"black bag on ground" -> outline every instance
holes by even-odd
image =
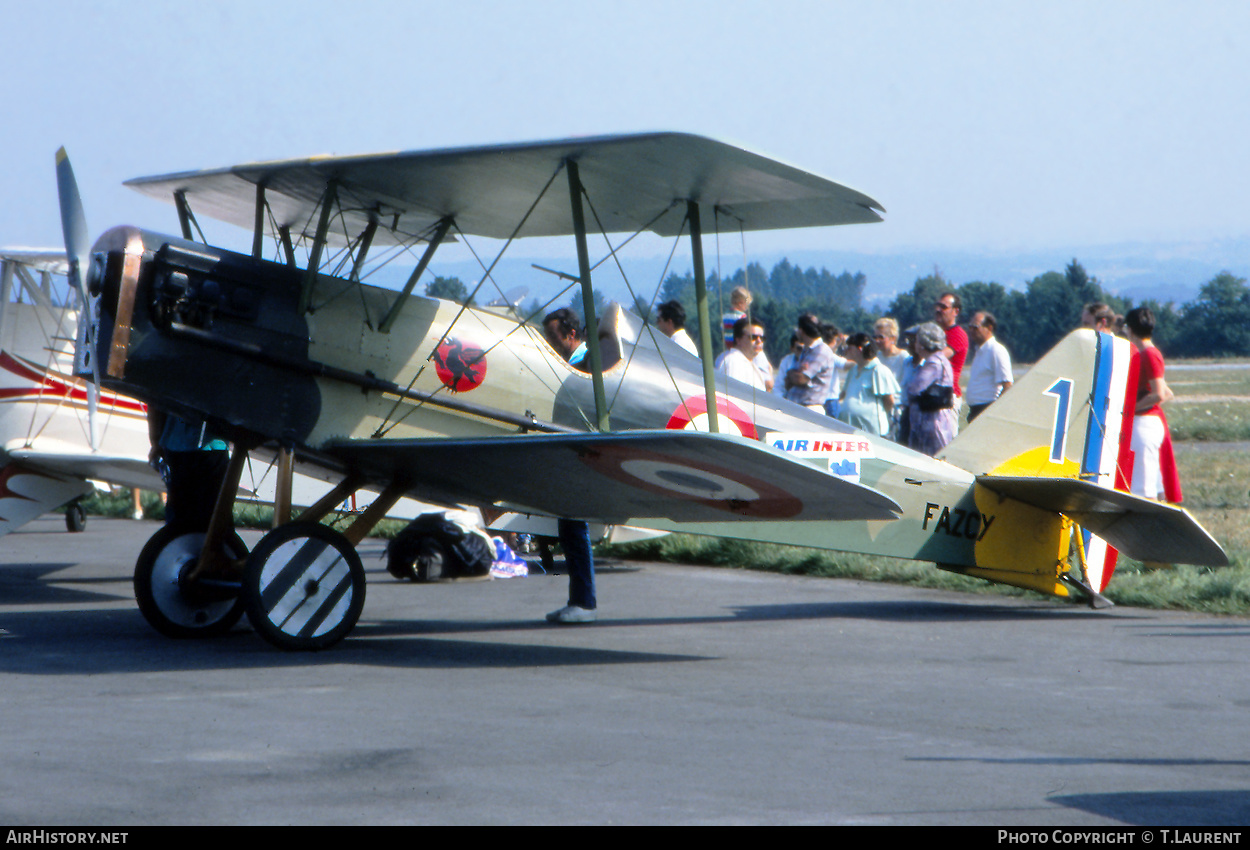
[[[494,558],[493,549],[481,535],[470,532],[439,513],[425,513],[408,524],[387,546],[388,572],[399,578],[406,578],[421,582],[455,578],[478,577],[488,574]]]

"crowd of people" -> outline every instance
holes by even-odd
[[[738,380],[759,391],[770,392],[809,409],[836,418],[866,432],[887,437],[933,456],[955,437],[962,394],[959,378],[970,347],[968,333],[957,323],[962,305],[957,293],[944,293],[934,304],[934,321],[914,327],[901,337],[898,322],[888,316],[875,322],[872,332],[846,333],[810,313],[799,316],[787,352],[775,369],[764,352],[766,328],[750,316],[751,294],[742,286],[731,292],[731,308],[722,318],[724,349],[714,362],[717,375]],[[982,310],[969,325],[979,346],[973,370],[975,395],[969,406],[975,417],[1011,384],[1011,364],[1005,348],[993,338],[995,319]],[[698,354],[684,329],[686,315],[679,301],[670,301],[657,307],[656,327],[691,353]]]
[[[848,335],[810,313],[800,316],[786,352],[775,369],[764,353],[765,327],[750,317],[751,294],[742,286],[731,293],[731,309],[723,315],[724,349],[715,362],[716,373],[841,420],[860,430],[886,437],[929,455],[937,455],[957,434],[962,408],[970,424],[1014,384],[1011,355],[996,335],[997,321],[990,311],[978,310],[961,326],[962,301],[956,292],[943,292],[933,303],[933,320],[901,331],[896,320],[886,317],[876,321],[871,331]],[[1180,502],[1181,491],[1162,405],[1173,397],[1164,377],[1163,357],[1151,341],[1155,317],[1145,306],[1119,316],[1105,303],[1092,303],[1084,306],[1080,319],[1083,327],[1124,337],[1133,345],[1117,486],[1147,497]],[[657,327],[692,353],[698,353],[684,330],[685,313],[678,301],[659,306]],[[969,369],[965,388],[960,382],[966,363]]]

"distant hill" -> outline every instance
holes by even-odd
[[[866,301],[872,303],[888,302],[901,292],[909,291],[917,278],[931,274],[936,266],[954,285],[974,281],[997,282],[1009,289],[1023,289],[1028,281],[1048,271],[1061,272],[1074,258],[1109,292],[1136,301],[1148,299],[1183,304],[1196,298],[1201,287],[1224,270],[1240,277],[1250,277],[1250,239],[1202,244],[1133,244],[1012,253],[956,251],[923,251],[869,254],[846,252],[796,252],[788,258],[802,267],[826,265],[833,271],[861,271],[867,276]],[[762,258],[758,260],[767,268],[776,261]]]
[[[956,286],[973,281],[996,282],[1010,289],[1022,289],[1029,280],[1048,271],[1060,272],[1075,258],[1108,291],[1134,301],[1150,298],[1179,305],[1195,299],[1201,286],[1226,269],[1238,277],[1250,277],[1250,238],[1201,243],[1144,243],[1016,252],[919,250],[872,253],[806,250],[748,254],[747,260],[771,270],[783,258],[800,267],[826,268],[833,273],[862,271],[866,276],[865,305],[887,303],[901,292],[910,291],[916,279],[932,273],[935,267]],[[553,275],[531,268],[531,262],[575,274],[576,261],[570,257],[526,257],[519,254],[502,260],[493,275],[505,290],[525,285],[531,297],[566,286]],[[627,271],[635,290],[650,299],[660,281],[667,257],[628,260]],[[633,302],[610,263],[594,274],[596,286],[611,299]],[[438,275],[460,277],[470,289],[480,280],[481,266],[473,263],[436,263]],[[726,276],[742,267],[741,255],[722,263]],[[680,274],[689,272],[689,262],[676,261],[668,271]],[[497,297],[488,283],[479,302]],[[709,257],[709,274],[715,269]]]

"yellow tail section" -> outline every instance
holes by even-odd
[[[983,514],[996,516],[996,520],[974,547],[977,567],[964,570],[969,575],[1062,597],[1069,596],[1068,586],[1060,579],[1069,569],[1072,526],[1062,515],[1001,496],[977,483],[974,492],[975,501]],[[992,474],[1056,477],[1075,477],[1078,466],[1070,461],[1055,464],[1049,461],[1048,448],[1038,447],[1009,460],[992,470]]]

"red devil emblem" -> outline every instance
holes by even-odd
[[[444,339],[432,355],[438,377],[443,384],[454,392],[465,392],[476,388],[484,381],[487,370],[487,363],[484,349],[479,345],[453,338]]]

